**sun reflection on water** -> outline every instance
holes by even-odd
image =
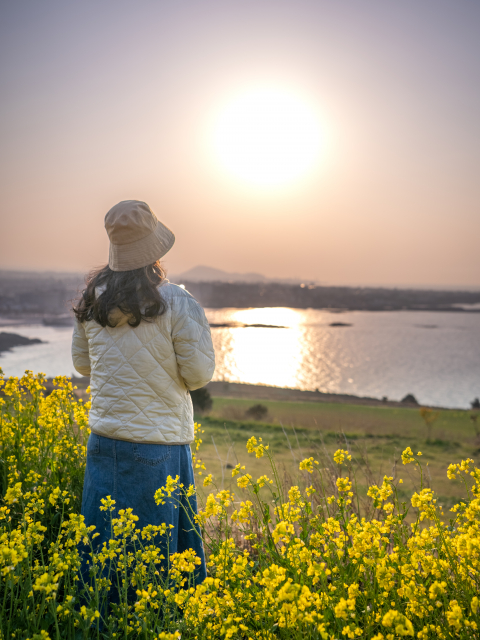
[[[221,316],[224,322],[241,325],[215,329],[216,344],[220,349],[216,378],[255,384],[265,384],[284,387],[295,387],[298,383],[298,376],[302,363],[302,313],[294,309],[284,308],[260,308],[252,309],[230,310],[226,318],[224,310]],[[209,313],[210,320],[215,321]]]
[[[356,331],[353,341],[352,328],[342,329],[331,325],[337,318],[328,311],[307,309],[277,308],[264,308],[207,310],[209,321],[214,324],[213,337],[217,358],[215,380],[314,390],[325,392],[362,393],[361,382],[365,375],[353,374],[353,371],[369,365],[365,351],[369,351],[369,346],[364,344],[365,327]],[[357,315],[353,312],[344,319],[351,321]]]

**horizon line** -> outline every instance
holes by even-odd
[[[459,284],[436,284],[380,283],[330,283],[309,278],[303,278],[295,276],[287,277],[272,277],[257,273],[266,279],[266,281],[244,281],[238,280],[229,282],[237,284],[258,284],[281,283],[287,281],[298,281],[299,287],[301,284],[312,285],[319,287],[373,288],[378,289],[404,289],[448,291],[476,291],[480,290],[480,283],[475,285]],[[54,269],[43,269],[39,270],[2,267],[0,265],[0,273],[47,275],[58,275],[84,277],[90,270],[85,271]],[[191,280],[191,282],[221,282],[228,283],[228,280],[202,280]],[[184,275],[181,273],[172,273],[171,277],[178,278]],[[211,267],[220,271],[228,275],[231,273],[215,267]],[[244,275],[233,271],[231,275]],[[186,271],[195,270],[194,266]],[[167,271],[167,279],[169,275]]]

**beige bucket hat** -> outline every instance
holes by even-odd
[[[110,240],[109,257],[109,266],[111,270],[120,272],[137,269],[153,263],[164,256],[171,248],[175,241],[175,237],[171,230],[160,222],[150,208],[147,203],[135,200],[127,200],[119,203],[110,209],[105,217],[105,227]]]

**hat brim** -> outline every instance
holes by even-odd
[[[110,243],[109,254],[109,266],[111,270],[119,272],[132,270],[144,267],[152,264],[163,257],[172,247],[175,241],[175,237],[172,231],[158,220],[157,226],[150,234],[139,240],[127,244],[117,245]]]

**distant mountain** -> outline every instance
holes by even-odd
[[[190,282],[224,282],[247,283],[256,283],[279,282],[294,284],[300,283],[300,280],[294,279],[269,278],[259,273],[242,273],[228,272],[204,265],[200,265],[180,274],[169,275],[169,280],[175,283]]]

